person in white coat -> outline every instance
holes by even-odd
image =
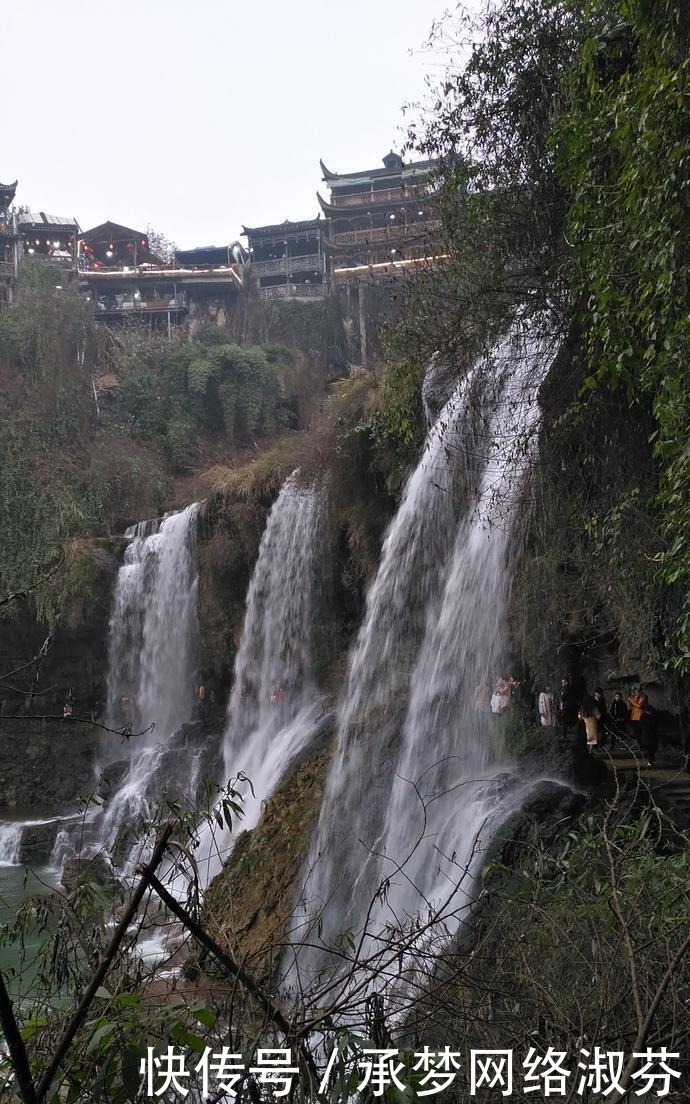
[[[556,726],[557,722],[557,713],[553,693],[548,685],[544,690],[540,692],[538,702],[538,708],[542,727],[551,728]]]

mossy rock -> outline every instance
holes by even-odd
[[[293,768],[267,802],[262,818],[256,828],[241,835],[224,869],[211,884],[205,899],[202,919],[205,927],[221,945],[228,947],[258,981],[265,984],[273,981],[294,902],[298,876],[307,856],[311,836],[321,804],[331,752],[333,726],[329,722],[316,744]]]

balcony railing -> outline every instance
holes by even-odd
[[[142,300],[128,300],[105,303],[99,300],[97,304],[97,314],[113,313],[122,314],[135,314],[186,310],[187,306],[186,294],[181,293],[176,296],[168,299]]]
[[[322,258],[318,253],[303,256],[291,257],[285,257],[251,263],[251,271],[258,276],[284,275],[288,276],[294,273],[323,272]]]
[[[336,244],[353,244],[379,242],[398,242],[402,239],[414,240],[425,234],[433,234],[438,231],[441,225],[440,219],[406,224],[401,223],[396,225],[345,232],[335,234],[333,239]]]
[[[14,276],[15,269],[14,268],[14,261],[0,261],[0,276]]]
[[[421,198],[418,186],[411,186],[410,188],[374,189],[369,191],[342,195],[334,194],[331,201],[334,207],[356,207],[387,202],[393,202],[416,201]]]
[[[35,255],[42,261],[61,271],[73,271],[76,269],[76,265],[74,261],[71,257],[61,257],[46,255]]]
[[[290,283],[283,285],[279,285],[271,287],[264,287],[259,289],[260,299],[267,301],[283,299],[299,298],[324,299],[324,290],[322,284],[296,284]]]

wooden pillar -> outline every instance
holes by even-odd
[[[363,281],[359,283],[358,294],[359,316],[360,342],[360,356],[361,366],[365,368],[367,361],[367,330],[366,313],[367,309],[366,296],[366,285]]]

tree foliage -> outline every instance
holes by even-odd
[[[604,384],[622,388],[629,399],[641,393],[651,398],[656,424],[652,439],[661,472],[657,503],[666,547],[660,557],[662,579],[685,590],[683,614],[669,632],[669,661],[679,672],[690,670],[690,405],[687,388],[690,357],[690,291],[688,283],[688,222],[690,215],[690,132],[687,119],[690,100],[690,26],[687,7],[675,0],[652,4],[645,0],[626,0],[613,4],[595,0],[587,9],[587,33],[577,65],[570,76],[571,103],[553,130],[558,173],[568,190],[567,234],[574,253],[571,275],[572,295],[583,321],[590,373],[584,384],[585,391]]]
[[[191,344],[175,343],[133,328],[107,340],[94,326],[93,310],[72,282],[57,286],[61,277],[52,266],[36,261],[21,267],[14,302],[0,314],[0,377],[5,407],[0,449],[0,589],[23,590],[61,559],[65,568],[31,595],[41,616],[52,624],[79,606],[78,581],[91,578],[88,540],[118,533],[135,518],[158,515],[164,508],[173,477],[207,464],[209,452],[217,457],[271,435],[296,420],[294,393],[284,349],[234,346],[218,329],[201,335],[203,340]],[[109,377],[110,397],[95,398],[103,374]]]
[[[259,347],[243,347],[233,344],[191,344],[175,346],[162,342],[148,348],[148,355],[141,356],[140,341],[136,338],[133,347],[128,348],[126,358],[115,358],[122,376],[122,402],[134,431],[151,442],[159,441],[176,470],[184,470],[193,463],[202,439],[216,439],[228,445],[250,445],[256,437],[267,437],[295,422],[295,413],[289,396],[283,396],[279,368],[271,354]]]
[[[448,71],[435,88],[433,106],[410,131],[410,144],[439,162],[438,191],[448,263],[421,273],[409,291],[409,307],[392,345],[415,361],[437,348],[456,358],[492,338],[515,306],[546,308],[577,347],[572,363],[577,392],[547,414],[554,423],[563,415],[582,425],[589,417],[587,401],[600,389],[617,391],[620,406],[631,410],[630,454],[654,456],[655,479],[638,486],[637,510],[644,513],[646,527],[662,537],[650,564],[648,543],[630,540],[631,531],[616,525],[616,480],[597,504],[600,523],[610,516],[606,540],[621,581],[631,588],[642,570],[655,571],[666,588],[667,633],[659,657],[680,676],[690,669],[690,478],[688,377],[690,312],[687,245],[690,150],[687,109],[690,94],[687,7],[678,0],[593,0],[583,8],[566,0],[499,0],[477,17],[449,15],[435,28],[431,45],[452,56]],[[574,539],[596,551],[587,494],[569,512]],[[602,438],[586,457],[593,470],[611,458]],[[651,408],[653,421],[642,437],[646,416],[637,413]]]

